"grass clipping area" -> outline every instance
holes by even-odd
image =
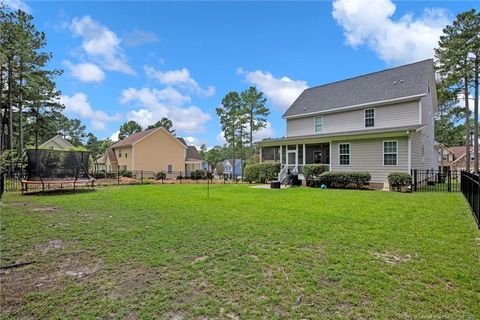
[[[212,185],[208,199],[205,185],[145,185],[119,188],[108,188],[89,193],[39,196],[6,195],[1,206],[1,266],[23,263],[31,263],[1,270],[0,318],[89,318],[240,319],[275,318],[279,319],[358,318],[480,318],[480,236],[468,207],[460,193],[424,193],[402,194],[390,192],[296,188],[281,190],[255,189],[245,185]]]

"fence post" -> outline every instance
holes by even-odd
[[[141,184],[143,184],[143,170],[141,170]]]
[[[448,192],[452,192],[451,173],[451,172],[449,169],[447,172],[448,188]]]
[[[413,172],[413,178],[414,188],[413,188],[416,193],[417,189],[417,169],[414,169]]]
[[[120,185],[120,176],[119,171],[119,167],[117,164],[117,185]]]

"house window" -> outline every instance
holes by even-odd
[[[121,150],[118,151],[118,155],[121,159],[122,155]]]
[[[398,145],[397,141],[384,141],[383,147],[384,151],[383,153],[384,155],[384,165],[397,165],[398,151]]]
[[[127,165],[121,165],[120,167],[120,171],[127,171],[128,167],[127,169]]]
[[[323,128],[323,116],[316,116],[315,119],[315,131],[316,133],[321,132],[322,132]]]
[[[365,127],[374,127],[375,123],[375,109],[366,109],[365,112]]]
[[[448,161],[448,155],[443,155],[442,158],[443,161]]]
[[[422,163],[425,162],[425,145],[422,145]]]
[[[350,144],[348,143],[342,143],[340,144],[339,145],[339,164],[342,165],[350,165]]]
[[[127,153],[123,154],[125,155],[125,158],[127,158]]]
[[[173,169],[173,165],[169,164],[167,167],[167,171],[168,173],[172,173]]]

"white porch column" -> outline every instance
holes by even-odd
[[[261,164],[262,162],[262,148],[260,145],[259,152],[259,157],[260,159],[259,158]]]
[[[280,163],[282,167],[283,165],[283,147],[284,146],[280,145]]]
[[[307,145],[303,144],[303,160],[302,158],[303,162],[303,165],[307,164],[306,163],[306,159],[305,161],[306,157],[306,146]]]

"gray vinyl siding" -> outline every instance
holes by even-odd
[[[323,114],[323,129],[321,133],[332,133],[368,129],[375,129],[404,126],[406,125],[419,124],[419,101],[407,102],[383,106],[378,106],[374,107],[375,111],[375,127],[365,128],[364,114],[364,110],[369,108],[365,108],[342,112]],[[287,119],[287,137],[307,135],[315,134],[315,116],[292,119]]]
[[[412,134],[411,139],[412,156],[411,169],[437,169],[437,164],[434,146],[434,113],[433,108],[432,95],[429,94],[421,100],[422,108],[422,123],[425,127],[418,131]],[[422,145],[425,149],[425,153],[422,158]],[[435,88],[431,89],[435,91]]]
[[[335,141],[331,143],[331,171],[368,171],[372,177],[372,182],[386,182],[389,173],[401,171],[404,172],[408,172],[408,137],[398,137],[396,138],[374,139],[343,141]],[[398,147],[397,166],[385,166],[383,163],[383,141],[398,141]],[[339,165],[339,143],[350,143],[350,165]]]

